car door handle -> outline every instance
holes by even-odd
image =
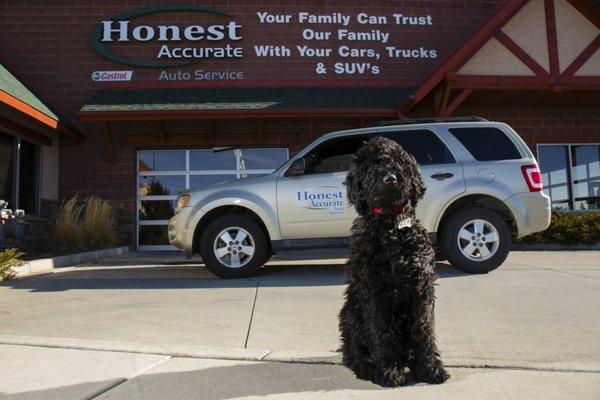
[[[439,172],[432,175],[431,174],[431,178],[433,178],[439,181],[442,181],[449,178],[451,178],[455,175],[452,173],[447,173]]]

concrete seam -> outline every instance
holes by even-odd
[[[89,400],[90,400],[94,399],[103,394],[124,383],[129,379],[122,378],[124,379],[120,379],[113,383],[92,393],[90,396],[84,398],[84,399]]]
[[[252,325],[255,308],[257,299],[258,292],[260,281],[260,276],[259,274],[257,281],[254,297],[253,302],[250,318],[247,332],[244,345],[244,349],[246,349],[248,344],[250,334]]]
[[[315,360],[316,361],[307,360],[305,357],[296,359],[264,359],[273,352],[267,351],[265,355],[257,358],[231,356],[233,357],[219,356],[200,356],[187,354],[150,352],[144,351],[108,349],[88,348],[81,346],[64,346],[7,342],[0,342],[0,345],[22,346],[46,348],[107,352],[135,354],[162,355],[172,358],[206,359],[217,360],[254,361],[269,362],[326,365],[343,365],[338,361]],[[484,364],[480,365],[474,364],[458,364],[446,363],[445,366],[449,368],[483,369],[515,370],[560,373],[585,373],[600,374],[600,369],[563,368],[541,367],[533,367],[510,365],[502,365]]]
[[[134,378],[140,376],[153,369],[164,363],[172,358],[171,356],[166,356],[151,364],[129,377],[121,379],[111,385],[110,385],[95,392],[86,399],[92,400],[104,394]]]

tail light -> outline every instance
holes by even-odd
[[[524,178],[531,192],[538,192],[543,190],[543,186],[540,169],[537,165],[525,165],[521,167]]]

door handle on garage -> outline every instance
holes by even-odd
[[[452,173],[448,173],[438,172],[430,176],[433,178],[439,181],[442,181],[449,178],[453,177],[455,175]]]

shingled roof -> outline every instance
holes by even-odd
[[[0,90],[25,103],[36,109],[54,120],[58,120],[58,116],[53,112],[31,91],[16,78],[4,65],[0,64]]]
[[[155,112],[167,113],[174,111],[207,113],[216,112],[239,112],[244,111],[262,113],[293,111],[310,114],[311,110],[318,110],[322,112],[359,112],[369,110],[373,112],[382,112],[394,114],[399,106],[408,94],[408,89],[396,88],[226,88],[190,88],[186,89],[152,89],[130,90],[100,90],[95,93],[89,103],[81,109],[80,116],[85,119],[86,115],[102,113]]]
[[[60,116],[44,103],[41,99],[2,64],[0,62],[0,106],[3,106],[19,115],[23,115],[31,121],[35,123],[40,123],[57,133],[61,133],[79,141],[83,140],[83,135],[79,132],[63,122]],[[18,130],[19,133],[40,139],[37,133],[32,131],[28,128],[21,126],[16,126],[14,121],[9,121],[3,116],[3,125],[13,130]],[[43,138],[41,141],[45,144],[52,143]]]

